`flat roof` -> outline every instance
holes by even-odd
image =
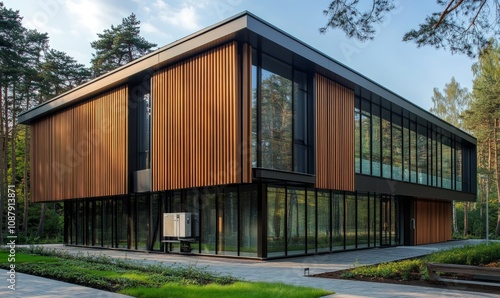
[[[254,46],[264,41],[277,45],[313,64],[316,70],[326,71],[336,78],[340,78],[351,85],[363,88],[407,110],[420,118],[436,125],[475,145],[477,140],[469,134],[448,123],[395,93],[325,54],[263,20],[249,12],[245,11],[223,21],[201,30],[158,49],[144,56],[92,80],[22,113],[18,117],[18,122],[22,124],[28,124],[62,109],[80,102],[114,87],[130,82],[138,75],[152,73],[159,68],[231,40],[236,40],[248,42]]]

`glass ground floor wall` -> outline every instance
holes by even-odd
[[[198,189],[108,198],[69,200],[65,202],[65,244],[137,250],[176,252],[180,251],[180,243],[163,242],[163,213],[180,212],[196,213],[198,217],[199,233],[191,244],[191,253],[198,254],[215,254],[248,257],[257,257],[258,205],[257,187],[250,185],[202,189]]]
[[[398,230],[399,222],[397,214],[398,207],[398,201],[395,197],[366,193],[352,193],[313,189],[291,186],[266,185],[267,209],[267,239],[267,257],[278,257],[375,247],[395,245],[401,244]]]
[[[163,235],[163,213],[180,212],[189,212],[197,215],[197,233],[190,244],[192,254],[199,254],[259,258],[271,258],[394,245],[400,244],[399,219],[399,198],[371,193],[357,193],[322,190],[281,184],[253,183],[255,184],[183,190],[148,194],[134,194],[128,196],[71,200],[65,201],[65,244],[74,245],[176,253],[181,252],[181,243],[165,242]]]

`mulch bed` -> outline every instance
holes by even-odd
[[[412,273],[409,279],[405,280],[399,279],[392,279],[380,277],[376,277],[358,276],[354,278],[349,278],[341,277],[343,273],[351,271],[348,269],[339,271],[322,273],[311,276],[315,277],[351,280],[370,282],[385,283],[428,287],[443,288],[455,290],[462,290],[497,294],[499,291],[498,287],[477,286],[469,285],[465,286],[461,285],[454,285],[431,281],[421,279],[421,275],[417,272]],[[462,274],[443,274],[442,276],[450,279],[473,280],[473,276]],[[495,262],[485,265],[485,267],[500,267],[500,262]]]

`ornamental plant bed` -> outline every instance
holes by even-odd
[[[415,267],[411,270],[402,274],[395,269],[392,273],[383,274],[383,273],[377,276],[373,276],[369,273],[364,276],[362,267],[357,267],[355,268],[313,275],[313,277],[353,280],[370,282],[387,283],[406,285],[442,288],[490,293],[498,293],[498,288],[479,285],[452,285],[428,280],[427,272],[424,270],[420,271],[420,267]],[[441,273],[441,276],[450,279],[477,281],[474,276],[466,274]],[[386,263],[382,264],[363,267],[370,271],[377,270],[376,267],[382,271],[384,266],[397,267],[396,266],[387,265],[391,263]],[[480,266],[489,267],[496,267],[500,268],[500,260]],[[425,264],[423,259],[412,259],[393,263],[410,262],[416,262]]]

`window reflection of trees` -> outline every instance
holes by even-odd
[[[291,171],[292,169],[292,81],[280,76],[264,70],[263,69],[262,82],[261,119],[261,131],[262,139],[261,143],[262,157],[262,167]]]

